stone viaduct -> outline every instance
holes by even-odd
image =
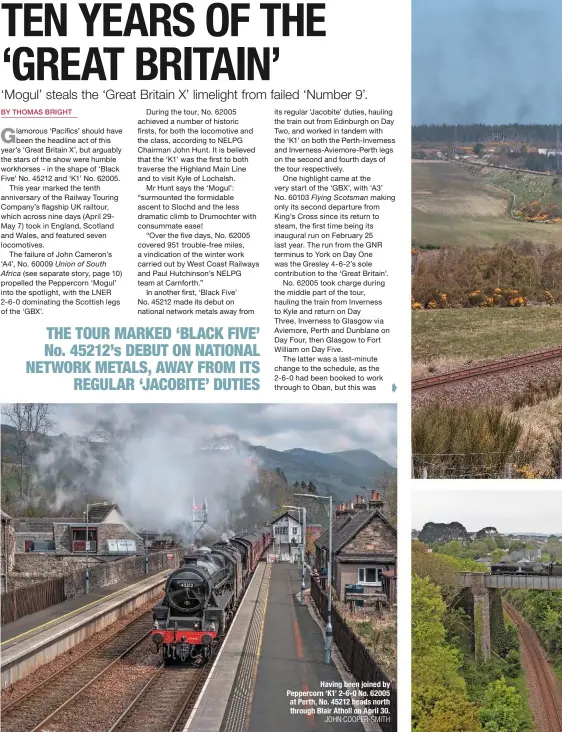
[[[483,572],[463,572],[459,574],[460,586],[471,590],[474,600],[474,623],[476,638],[475,651],[485,662],[490,660],[492,644],[492,618],[494,614],[501,613],[501,603],[498,591],[504,589],[553,590],[562,590],[562,577],[553,577],[537,575],[494,575]]]

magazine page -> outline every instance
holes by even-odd
[[[390,732],[409,728],[409,401],[410,143],[410,2],[320,3],[110,2],[2,3],[0,282],[0,401],[2,405],[2,722],[6,730],[183,730],[191,732],[299,730]],[[405,491],[398,520],[398,434]],[[404,584],[397,589],[398,543],[405,546]]]

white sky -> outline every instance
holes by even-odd
[[[439,490],[418,490],[418,484],[412,494],[412,518],[413,528],[420,530],[426,522],[443,523],[458,521],[469,531],[475,531],[487,526],[493,526],[501,533],[531,532],[542,533],[562,533],[562,490],[553,486],[552,490],[537,490],[534,483],[526,482],[525,486],[515,488],[507,487],[501,490],[491,490],[487,488],[463,490],[461,486]]]

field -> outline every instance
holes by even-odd
[[[562,208],[562,188],[559,183],[554,184],[558,179],[548,176],[522,172],[515,172],[511,170],[503,170],[492,167],[473,165],[470,168],[470,173],[478,178],[484,183],[488,183],[503,188],[512,193],[515,200],[515,207],[535,201],[544,206],[555,204]]]
[[[513,240],[529,240],[536,244],[562,244],[562,224],[541,224],[518,221],[510,217],[510,211],[513,204],[512,192],[520,203],[525,185],[530,196],[536,186],[544,186],[545,179],[551,184],[552,180],[543,176],[528,176],[541,181],[534,186],[529,183],[514,185],[514,191],[503,190],[484,181],[483,177],[473,175],[456,165],[444,162],[413,162],[412,167],[412,232],[415,245],[422,247],[440,247],[447,244],[462,247],[493,248]],[[505,172],[496,170],[498,180]],[[514,178],[521,174],[513,173]]]
[[[477,308],[419,311],[412,312],[412,354],[414,377],[422,376],[415,364],[433,365],[438,368],[455,367],[468,362],[502,357],[560,345],[562,344],[562,306],[546,307],[508,308]]]

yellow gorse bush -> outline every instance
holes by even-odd
[[[527,465],[524,465],[517,468],[516,473],[518,476],[524,479],[535,479],[540,477],[540,474],[532,470],[531,467]]]

